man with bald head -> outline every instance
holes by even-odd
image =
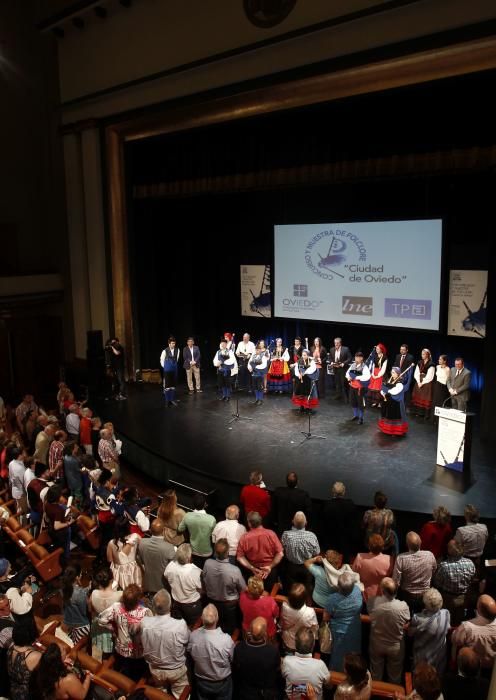
[[[444,678],[443,685],[443,697],[447,700],[477,700],[484,700],[488,697],[489,685],[489,680],[480,676],[480,660],[474,650],[468,647],[462,647],[459,651],[457,657],[457,671],[447,673]]]
[[[370,598],[367,605],[371,620],[370,645],[369,649],[370,661],[370,669],[373,680],[383,681],[385,666],[386,668],[388,681],[392,683],[401,684],[404,655],[404,626],[410,621],[410,613],[407,603],[396,599],[397,586],[390,577],[384,577],[380,584],[380,595]]]
[[[234,643],[230,636],[217,627],[218,619],[218,613],[215,605],[209,604],[203,609],[202,618],[202,627],[192,632],[188,646],[188,650],[194,663],[194,670],[197,683],[197,700],[206,700],[214,697],[220,700],[232,700],[232,687],[231,666],[234,650]]]
[[[420,612],[423,607],[422,595],[430,588],[432,578],[437,566],[434,555],[429,551],[421,549],[421,539],[417,533],[410,531],[406,537],[407,552],[400,554],[397,558],[394,566],[392,578],[399,588],[399,597],[407,602],[412,612]]]
[[[476,617],[471,620],[463,622],[453,633],[452,638],[452,643],[459,647],[464,646],[470,647],[477,655],[480,660],[481,668],[492,668],[496,654],[496,602],[491,596],[483,594],[479,598],[477,604]]]
[[[294,515],[292,522],[292,529],[284,532],[281,540],[284,550],[285,559],[283,563],[282,577],[285,591],[287,592],[293,583],[303,583],[309,589],[311,585],[312,579],[311,575],[308,570],[304,565],[305,561],[314,557],[320,552],[320,546],[316,535],[306,529],[307,520],[305,515],[302,511],[298,511]]]
[[[236,554],[239,541],[241,537],[246,531],[245,526],[239,523],[239,517],[240,513],[238,505],[231,505],[226,508],[225,515],[226,519],[217,523],[212,533],[212,541],[214,544],[220,539],[227,539],[229,546],[229,560],[231,564],[236,565]]]
[[[238,625],[238,606],[240,593],[246,589],[246,584],[239,568],[231,564],[228,557],[229,547],[227,539],[221,538],[215,543],[214,556],[206,561],[202,572],[202,581],[209,602],[214,604],[219,614],[219,625],[225,633],[232,634]]]
[[[138,560],[143,566],[144,571],[143,584],[143,590],[148,593],[155,593],[163,588],[163,573],[169,562],[173,560],[175,556],[175,550],[172,544],[171,544],[164,539],[164,531],[165,525],[163,521],[156,517],[151,525],[150,529],[151,537],[147,538],[140,538],[138,545]]]
[[[233,662],[234,696],[240,700],[249,700],[262,697],[266,698],[277,697],[277,691],[279,678],[280,656],[277,646],[268,642],[267,635],[267,623],[264,617],[257,617],[252,620],[249,632],[245,640],[239,643],[235,648]]]

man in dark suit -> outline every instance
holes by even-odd
[[[342,344],[341,338],[334,338],[334,347],[330,349],[328,361],[331,368],[331,373],[334,377],[335,389],[336,394],[334,398],[337,400],[343,398],[347,403],[348,399],[347,390],[346,372],[352,361],[352,355],[350,349]]]
[[[447,387],[451,397],[451,404],[453,408],[463,411],[467,411],[467,403],[470,397],[470,392],[471,372],[464,367],[464,362],[463,358],[459,357],[455,359],[455,366],[451,368],[447,383]]]
[[[413,356],[409,351],[408,344],[402,344],[400,348],[400,352],[396,355],[393,367],[400,367],[400,372],[404,372],[410,365],[415,364],[415,360]],[[413,368],[409,376],[409,380],[405,387],[403,395],[404,397],[405,406],[408,406],[410,402],[410,388],[414,370]]]
[[[292,521],[296,512],[301,511],[310,519],[311,505],[311,500],[307,491],[298,488],[298,476],[294,471],[287,474],[286,481],[287,487],[276,487],[273,496],[273,519],[276,532],[280,535],[286,530],[291,529]]]
[[[194,394],[195,389],[193,381],[193,376],[195,381],[197,393],[202,393],[200,375],[200,351],[198,346],[194,344],[194,338],[190,336],[187,340],[187,344],[183,351],[183,366],[186,371],[187,381],[190,395]]]
[[[322,516],[319,520],[320,527],[319,540],[324,550],[332,549],[343,554],[344,562],[349,561],[350,555],[356,552],[357,532],[357,513],[355,503],[350,499],[345,497],[347,487],[341,482],[334,482],[331,491],[331,499],[324,504]]]

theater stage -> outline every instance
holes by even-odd
[[[284,484],[288,470],[298,471],[301,484],[316,499],[327,499],[331,482],[339,479],[346,483],[350,497],[359,505],[370,505],[374,491],[380,488],[388,493],[390,507],[409,512],[430,513],[434,505],[443,504],[455,515],[462,515],[465,503],[475,503],[486,518],[496,517],[494,447],[481,444],[476,420],[472,451],[472,474],[464,483],[436,465],[436,429],[418,418],[410,417],[410,430],[406,438],[391,438],[380,433],[377,427],[378,412],[373,409],[367,410],[363,427],[348,421],[352,414],[349,406],[326,397],[311,420],[312,433],[326,436],[327,440],[313,439],[300,444],[309,421],[295,409],[287,396],[269,395],[261,408],[249,404],[253,397],[242,392],[238,393],[240,415],[254,419],[228,423],[235,408],[235,397],[228,403],[218,401],[215,385],[204,385],[204,393],[189,396],[184,388],[179,394],[180,402],[178,408],[165,408],[160,386],[149,384],[129,385],[128,401],[101,401],[97,407],[103,419],[113,421],[118,435],[124,441],[123,453],[131,464],[164,485],[171,479],[207,491],[217,486],[224,502],[239,493],[239,485],[247,482],[248,472],[255,468],[262,468],[268,489]]]

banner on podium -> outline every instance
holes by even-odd
[[[438,418],[437,465],[459,472],[463,472],[464,466],[465,434],[466,434],[466,413],[452,408],[435,407],[435,414]]]

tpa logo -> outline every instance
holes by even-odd
[[[346,315],[372,316],[373,312],[373,297],[368,297],[342,296],[342,313]]]

